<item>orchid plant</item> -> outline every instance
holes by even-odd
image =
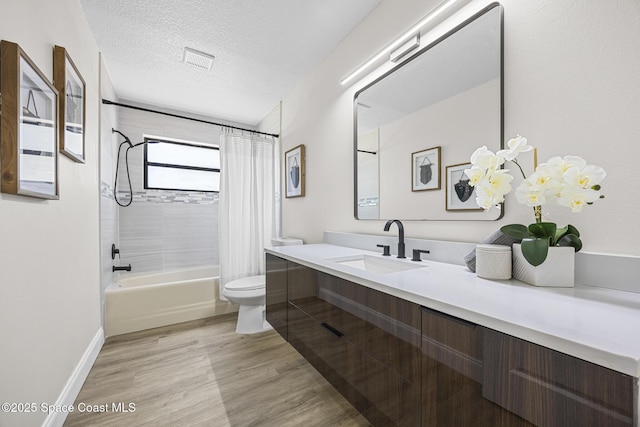
[[[534,209],[535,223],[526,226],[521,224],[512,224],[501,227],[502,232],[515,238],[522,239],[521,246],[523,256],[533,267],[541,264],[546,260],[549,246],[571,246],[577,252],[583,247],[578,230],[572,224],[559,228],[555,223],[542,221],[542,204],[555,204],[570,208],[572,212],[580,212],[585,207],[604,197],[600,192],[600,184],[606,176],[606,172],[601,167],[590,165],[583,159],[576,156],[554,157],[537,166],[534,149],[534,172],[527,178],[517,159],[519,154],[533,150],[525,137],[518,135],[507,142],[508,148],[493,153],[485,146],[478,148],[471,156],[472,167],[465,170],[470,184],[475,187],[477,204],[483,209],[488,210],[501,204],[511,189],[512,176],[502,166],[508,161],[516,165],[524,179],[514,193],[518,202]]]

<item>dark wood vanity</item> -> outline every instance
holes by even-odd
[[[634,378],[600,366],[469,322],[267,253],[266,294],[266,316],[271,325],[375,426],[630,426],[634,425]]]

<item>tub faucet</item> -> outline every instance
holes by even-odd
[[[398,245],[398,251],[397,258],[405,258],[405,252],[404,233],[404,229],[403,225],[400,220],[391,220],[387,221],[384,227],[384,231],[388,231],[393,223],[396,223],[398,227],[399,233],[398,240],[399,238]]]
[[[121,271],[131,271],[132,267],[131,268],[131,264],[127,265],[129,266],[113,266],[112,268],[112,272]]]

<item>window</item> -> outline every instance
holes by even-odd
[[[220,182],[220,156],[218,147],[210,146],[145,137],[144,156],[144,189],[180,190],[210,192],[219,192]]]

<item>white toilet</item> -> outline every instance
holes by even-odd
[[[266,300],[265,275],[255,275],[246,277],[229,282],[224,287],[223,292],[223,296],[229,300],[239,305],[238,321],[237,323],[236,332],[240,334],[250,334],[262,332],[271,329],[271,327],[266,320],[265,308]],[[302,239],[288,238],[275,238],[271,240],[273,246],[297,245],[303,244]]]

